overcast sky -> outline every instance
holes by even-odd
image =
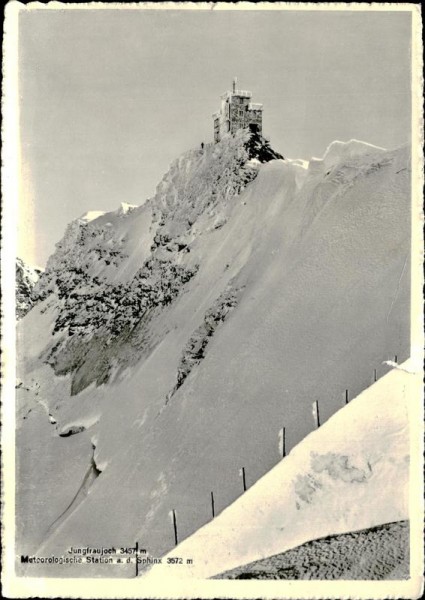
[[[21,105],[22,187],[20,202],[21,225],[19,255],[29,263],[43,266],[70,221],[88,210],[115,210],[122,201],[138,205],[151,196],[171,161],[190,148],[213,139],[212,113],[219,108],[219,95],[230,88],[233,76],[238,76],[238,87],[253,91],[253,101],[264,103],[263,128],[273,147],[287,157],[307,159],[322,155],[330,141],[356,138],[391,149],[410,140],[411,99],[410,94],[411,12],[332,11],[210,11],[117,9],[65,10],[22,10],[19,19],[19,73]]]

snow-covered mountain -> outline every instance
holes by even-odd
[[[408,146],[389,151],[356,141],[331,143],[323,158],[306,162],[279,158],[267,145],[250,144],[248,134],[242,131],[216,144],[190,151],[174,162],[158,186],[155,196],[139,207],[123,205],[114,213],[90,213],[70,224],[35,288],[40,301],[20,322],[17,403],[17,554],[65,555],[70,547],[144,546],[152,556],[161,556],[175,545],[171,510],[178,516],[178,540],[183,540],[211,519],[211,491],[217,515],[243,493],[243,472],[248,489],[282,458],[282,428],[287,452],[315,427],[311,404],[317,400],[322,423],[356,395],[389,370],[386,360],[402,361],[409,356],[410,162]],[[55,575],[98,575],[133,576],[133,567],[89,564],[56,566]],[[52,573],[50,566],[26,565],[27,574]]]
[[[18,319],[23,317],[32,307],[36,303],[38,299],[34,291],[34,287],[38,280],[43,270],[27,265],[22,259],[18,258],[16,260],[16,314]]]

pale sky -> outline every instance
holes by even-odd
[[[212,113],[219,108],[219,95],[230,88],[233,76],[238,76],[238,88],[252,90],[254,102],[264,103],[263,131],[271,140],[271,145],[286,157],[307,159],[322,155],[330,142],[355,138],[390,149],[410,140],[411,98],[411,12],[333,11],[230,11],[146,10],[121,8],[116,10],[30,10],[19,13],[19,66],[22,160],[21,221],[19,255],[29,263],[43,267],[69,222],[89,210],[115,210],[121,201],[139,205],[151,196],[170,163],[186,150],[213,139]]]

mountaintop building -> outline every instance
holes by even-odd
[[[244,90],[240,90],[236,89],[237,80],[236,76],[233,81],[232,91],[228,91],[221,95],[221,107],[219,111],[213,114],[214,124],[214,143],[219,142],[224,135],[229,132],[233,134],[238,130],[246,128],[262,136],[262,120],[263,104],[251,103],[252,92]]]

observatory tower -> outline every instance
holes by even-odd
[[[249,129],[262,135],[262,117],[263,105],[251,102],[252,93],[249,91],[236,89],[237,81],[236,76],[233,81],[232,90],[224,93],[221,97],[221,107],[219,111],[213,114],[214,124],[214,139],[215,143],[219,142],[223,135],[229,132],[233,134],[240,129]]]

